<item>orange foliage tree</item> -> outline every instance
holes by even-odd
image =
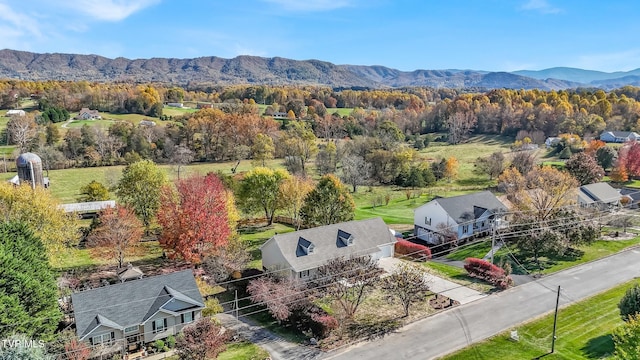
[[[107,256],[117,261],[118,267],[122,267],[125,258],[129,253],[134,244],[140,241],[143,233],[143,225],[132,210],[123,206],[118,206],[114,208],[109,207],[102,211],[99,216],[99,224],[90,234],[87,240],[90,247],[97,253],[103,256]]]
[[[159,242],[170,258],[180,257],[191,262],[200,263],[205,256],[214,253],[216,249],[226,245],[233,234],[228,219],[227,193],[220,179],[214,174],[210,174],[204,177],[198,176],[176,181],[175,187],[165,186],[161,193],[161,206],[157,216],[159,224],[163,227]]]

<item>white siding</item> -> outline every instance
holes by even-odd
[[[272,237],[261,247],[262,259],[262,264],[263,268],[268,270],[273,271],[281,269],[287,269],[291,267],[289,263],[286,260],[276,242]]]
[[[432,244],[438,241],[436,237],[428,233],[431,232],[437,232],[439,223],[450,227],[455,230],[458,225],[436,201],[431,201],[426,204],[418,208],[414,212],[414,225],[417,227],[416,234],[420,239]],[[458,234],[460,238],[460,230],[458,230]],[[428,231],[420,230],[419,227]]]

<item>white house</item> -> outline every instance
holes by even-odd
[[[622,196],[618,190],[612,187],[608,183],[602,182],[580,186],[578,190],[578,202],[581,207],[598,207],[604,209],[619,206]]]
[[[267,271],[279,271],[284,276],[302,279],[312,279],[318,267],[333,259],[341,257],[347,258],[371,255],[374,260],[394,256],[394,245],[397,240],[381,218],[375,218],[366,220],[352,221],[329,225],[282,234],[276,234],[261,246],[263,268]]]
[[[600,136],[600,140],[605,142],[622,143],[629,141],[636,141],[640,140],[640,134],[635,132],[619,131],[604,131]]]
[[[13,116],[25,116],[26,114],[24,110],[8,110],[6,113],[7,118],[8,117]]]
[[[74,117],[74,119],[83,120],[97,119],[101,119],[101,116],[97,110],[91,110],[87,108],[82,108],[77,116]]]
[[[167,106],[172,107],[183,108],[184,106],[184,104],[179,102],[169,102],[168,101]]]
[[[448,233],[456,236],[458,241],[474,236],[488,233],[495,222],[501,218],[500,214],[504,213],[509,209],[489,191],[484,191],[476,193],[446,198],[437,198],[425,204],[414,210],[414,234],[420,239],[430,244],[439,244]]]
[[[546,148],[549,148],[557,144],[561,141],[561,138],[557,137],[549,137],[545,140],[545,144]]]
[[[195,281],[192,270],[189,269],[164,275],[149,277],[101,287],[72,294],[71,298],[74,311],[77,334],[81,341],[85,341],[94,347],[110,347],[119,351],[125,348],[131,351],[136,351],[146,344],[175,335],[186,325],[200,318],[204,303]]]

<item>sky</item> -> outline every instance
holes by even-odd
[[[0,0],[0,48],[46,53],[96,54],[110,58],[123,57],[131,59],[156,57],[185,58],[212,56],[231,58],[240,55],[289,58],[299,60],[318,59],[336,64],[379,65],[406,71],[417,70],[464,69],[494,71],[537,70],[560,66],[612,72],[640,68],[640,42],[636,39],[640,31],[640,1],[628,0],[336,0]]]

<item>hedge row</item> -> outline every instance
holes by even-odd
[[[399,239],[395,244],[395,253],[402,256],[413,259],[420,260],[426,260],[431,258],[431,250],[426,246],[418,244],[405,240]]]
[[[464,268],[468,272],[469,276],[478,278],[488,282],[501,289],[505,289],[513,285],[513,281],[511,277],[506,275],[505,270],[483,259],[471,258],[466,258]]]

